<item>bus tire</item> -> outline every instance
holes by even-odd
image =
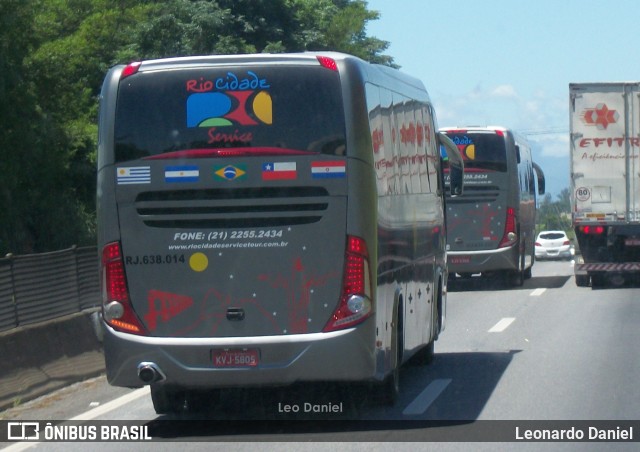
[[[404,336],[403,338],[402,311],[402,305],[400,304],[397,314],[396,325],[394,329],[392,344],[394,347],[394,367],[392,371],[384,380],[379,389],[380,399],[383,404],[387,406],[394,406],[400,394],[400,369],[402,362],[403,344]]]
[[[512,286],[519,287],[523,285],[524,283],[524,271],[520,270],[514,270],[507,272],[505,275],[507,280],[507,284]]]
[[[518,286],[518,287],[523,285],[524,283],[525,278],[524,271],[520,271],[515,273],[517,274],[513,276],[515,277],[514,281],[514,285]]]
[[[174,414],[183,412],[187,410],[186,401],[186,395],[185,391],[169,386],[153,384],[151,386],[151,397],[154,408],[157,414]]]
[[[382,404],[386,406],[394,406],[398,398],[400,390],[399,375],[399,369],[396,365],[396,368],[392,372],[384,381],[381,388],[381,396],[380,396]]]
[[[424,366],[430,365],[433,361],[435,356],[435,340],[431,340],[431,342],[422,348],[413,356],[412,361],[414,364]]]
[[[532,266],[529,266],[524,272],[524,279],[531,279],[532,277]]]
[[[191,390],[186,393],[186,409],[191,413],[204,413],[212,411],[220,402],[221,396],[221,389],[200,389],[198,390]]]
[[[519,268],[511,273],[511,285],[518,287],[523,286],[525,278],[525,257],[523,253],[519,257]]]
[[[417,352],[412,358],[412,362],[417,365],[430,365],[433,361],[435,357],[435,342],[438,338],[441,330],[441,319],[440,314],[442,302],[442,290],[440,284],[438,290],[434,304],[435,306],[433,315],[434,315],[432,338],[428,344]]]

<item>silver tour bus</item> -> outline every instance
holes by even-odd
[[[525,139],[502,127],[464,127],[441,129],[457,146],[464,160],[464,195],[447,200],[448,250],[448,268],[450,278],[467,277],[479,273],[483,276],[499,276],[509,284],[522,285],[525,279],[530,279],[535,256],[535,235],[536,193],[544,195],[545,187],[544,174],[539,166],[533,162],[530,148]]]
[[[398,368],[411,357],[429,363],[445,320],[447,280],[443,188],[439,145],[444,143],[455,158],[458,149],[446,137],[439,135],[432,105],[422,83],[391,68],[368,64],[354,57],[337,53],[268,55],[208,56],[144,61],[110,69],[101,92],[98,162],[98,243],[101,254],[104,348],[108,382],[121,387],[151,386],[152,401],[158,414],[192,408],[202,390],[214,393],[223,388],[285,385],[300,381],[369,382],[384,401],[393,402],[399,390]],[[454,171],[453,191],[462,191],[462,160],[458,153]]]

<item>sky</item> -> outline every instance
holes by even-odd
[[[369,22],[366,34],[391,43],[384,54],[392,56],[401,70],[422,80],[428,91],[435,108],[439,126],[496,125],[510,128],[526,136],[533,150],[534,159],[544,169],[548,190],[554,201],[562,189],[569,187],[569,82],[592,82],[640,81],[640,2],[633,0],[368,0],[368,9],[381,13],[379,20]]]

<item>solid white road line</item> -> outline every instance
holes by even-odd
[[[503,331],[516,319],[514,318],[503,318],[498,322],[490,329],[487,331],[490,333],[502,332]]]
[[[81,414],[73,418],[69,419],[69,421],[86,421],[95,419],[100,416],[105,414],[142,397],[150,394],[150,386],[145,386],[145,387],[137,389],[105,404]]]
[[[538,288],[536,289],[530,293],[530,296],[539,296],[543,294],[546,290],[546,288]]]
[[[427,386],[403,411],[403,415],[414,415],[423,414],[436,399],[440,394],[450,383],[453,379],[436,379]]]

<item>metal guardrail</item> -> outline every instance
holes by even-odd
[[[100,302],[99,267],[99,260],[96,247],[74,247],[69,249],[47,253],[7,257],[0,259],[0,332],[9,330],[18,326],[31,324],[55,318],[99,306]]]

